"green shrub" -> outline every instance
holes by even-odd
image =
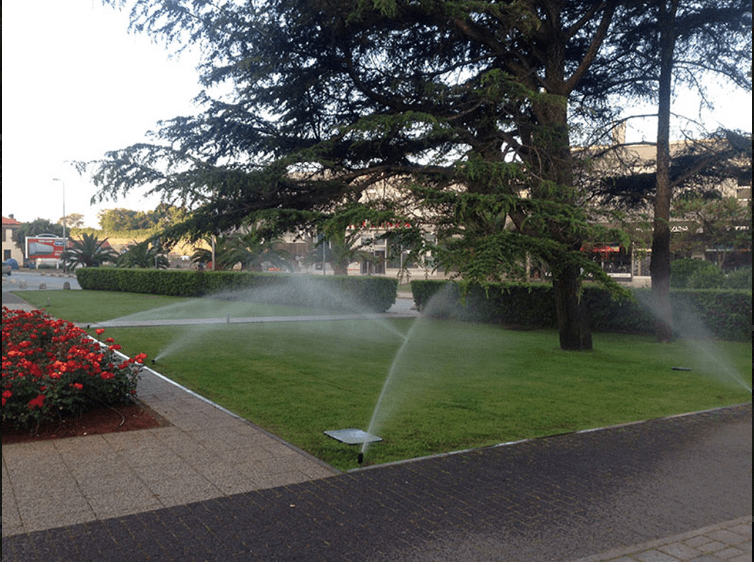
[[[725,287],[731,289],[752,290],[752,266],[747,266],[733,271],[726,274]]]
[[[427,315],[479,322],[496,323],[516,327],[556,327],[555,307],[551,287],[540,285],[511,284],[507,285],[490,285],[487,290],[473,286],[464,294],[458,284],[441,281],[413,281],[411,285],[417,307]],[[751,341],[752,293],[746,291],[715,289],[700,290],[675,290],[670,293],[676,334],[685,337],[714,338],[737,341]],[[654,330],[653,295],[650,289],[633,290],[633,299],[616,298],[606,289],[593,285],[585,285],[582,294],[593,331],[613,332],[650,333]]]
[[[279,273],[264,273],[240,271],[211,271],[101,268],[78,269],[76,273],[81,288],[91,290],[104,290],[176,296],[192,296],[215,295],[227,298],[243,298],[244,292],[253,293],[255,300],[285,305],[337,309],[365,309],[377,312],[383,312],[389,309],[396,300],[398,280],[380,277],[314,276]]]
[[[720,269],[716,267],[716,270],[711,269],[707,270],[693,272],[688,280],[688,288],[695,289],[711,289],[724,288],[726,279],[724,274]]]
[[[671,264],[670,287],[675,288],[718,288],[718,286],[691,286],[707,284],[717,285],[719,281],[718,276],[722,277],[722,272],[716,264],[705,260],[699,259],[682,258],[674,261]]]

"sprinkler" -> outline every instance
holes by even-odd
[[[364,452],[367,444],[382,441],[382,438],[371,434],[362,430],[354,428],[325,431],[325,434],[342,443],[353,445],[362,445],[362,450],[358,453],[357,460],[358,464],[363,464],[364,460]]]
[[[151,362],[152,364],[156,364],[157,360],[156,358],[152,359]]]

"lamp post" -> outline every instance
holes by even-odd
[[[54,178],[51,180],[61,182],[62,186],[63,194],[63,215],[62,219],[63,223],[63,238],[65,241],[66,237],[66,227],[65,204],[65,184],[63,180],[58,178]]]

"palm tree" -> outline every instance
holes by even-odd
[[[283,242],[279,239],[267,239],[256,229],[252,227],[245,233],[239,233],[230,235],[226,243],[226,249],[223,257],[225,261],[232,264],[241,263],[243,270],[260,272],[264,270],[264,263],[268,264],[279,270],[293,271],[290,261],[290,255],[286,250],[275,248]]]
[[[215,243],[215,257],[216,267],[221,270],[230,269],[240,262],[242,270],[262,272],[266,263],[280,270],[294,270],[289,260],[290,255],[286,250],[274,248],[282,242],[278,239],[266,239],[256,228],[249,228],[246,233],[237,233],[226,236],[217,237]],[[212,260],[212,252],[205,248],[195,248],[192,258],[192,263],[209,264]],[[211,240],[205,240],[209,246],[213,245]]]
[[[214,241],[215,253],[215,264],[213,267],[218,270],[230,270],[236,262],[230,263],[225,258],[227,251],[227,237],[223,236],[217,236]],[[211,250],[203,247],[195,247],[194,252],[191,257],[191,262],[196,265],[203,266],[211,263],[213,259],[213,255]],[[203,241],[210,247],[214,246],[211,238],[204,238]]]
[[[127,251],[117,259],[118,266],[125,267],[150,268],[165,269],[169,267],[169,260],[165,257],[163,248],[158,244],[149,245],[149,241],[145,241],[140,243],[135,243],[129,246]]]
[[[318,262],[322,260],[323,251],[320,246],[330,244],[324,249],[325,260],[331,263],[334,275],[347,275],[349,264],[356,261],[374,261],[375,257],[365,249],[362,240],[362,232],[358,230],[347,230],[341,227],[328,227],[324,232],[325,236],[309,254],[306,259],[307,264]]]
[[[79,265],[86,267],[96,267],[101,265],[106,262],[115,262],[117,259],[117,253],[107,243],[107,238],[101,241],[93,234],[83,233],[81,239],[72,239],[69,247],[62,253],[60,258],[63,263],[66,270],[73,270]]]

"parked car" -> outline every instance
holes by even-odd
[[[9,275],[10,277],[12,269],[10,263],[6,262],[8,261],[3,261],[2,264],[2,274],[5,275]]]

